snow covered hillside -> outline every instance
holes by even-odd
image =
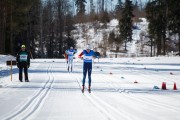
[[[94,61],[92,73],[92,94],[88,93],[86,89],[84,94],[81,93],[82,67],[82,60],[78,59],[75,59],[74,68],[72,73],[67,72],[67,68],[64,59],[39,59],[31,60],[31,66],[29,70],[29,83],[25,82],[19,82],[18,77],[18,71],[17,67],[13,66],[13,80],[10,82],[10,76],[1,76],[0,81],[0,119],[3,120],[74,120],[180,120],[180,101],[179,103],[180,95],[180,57],[145,57],[143,58],[102,58],[98,61],[96,58]],[[4,60],[1,59],[0,66],[6,67],[4,64]],[[163,81],[165,82],[164,86],[167,89],[163,90],[161,89]],[[177,90],[174,90],[176,85]]]
[[[73,31],[74,37],[77,41],[77,49],[84,49],[84,46],[87,44],[91,44],[92,48],[96,51],[100,52],[102,56],[103,56],[104,52],[106,52],[106,56],[103,57],[113,57],[115,53],[111,52],[111,50],[116,49],[106,45],[108,40],[109,34],[110,32],[114,31],[117,36],[118,34],[118,24],[119,24],[117,19],[112,19],[107,25],[107,27],[97,21],[93,23],[80,24],[76,25],[77,30],[75,30]],[[146,34],[147,36],[147,31],[148,23],[145,18],[140,18],[141,20],[141,22],[137,23],[134,24],[133,34],[132,39],[133,37],[133,41],[128,43],[127,48],[128,52],[126,53],[118,53],[119,57],[123,57],[126,56],[130,57],[135,56],[143,56],[142,52],[146,56],[150,56],[150,48],[151,47],[142,45],[147,42],[149,39],[145,38]],[[122,51],[124,50],[124,46],[123,44],[120,48],[121,52]],[[106,49],[102,48],[105,47],[106,47]]]

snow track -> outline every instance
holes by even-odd
[[[108,120],[119,120],[119,118],[123,119],[124,120],[137,120],[139,119],[132,116],[132,115],[122,110],[119,110],[114,107],[108,103],[104,101],[99,97],[92,92],[93,93],[88,93],[87,91],[84,93],[82,93],[92,104],[96,106],[96,107],[102,114],[106,116]],[[77,77],[77,75],[75,76],[74,74],[73,77],[75,77],[79,85],[80,85],[80,77]]]
[[[47,72],[48,80],[49,81],[45,82],[44,86],[39,90],[40,91],[36,93],[38,94],[36,94],[23,106],[14,113],[13,113],[6,118],[4,119],[6,120],[11,120],[9,119],[17,120],[15,119],[20,120],[24,120],[31,116],[38,108],[43,102],[46,97],[47,97],[50,90],[51,89],[54,82],[54,77],[52,72],[53,66],[53,64],[49,65]]]
[[[126,67],[118,64],[114,65],[113,63],[102,63],[93,65],[92,78],[92,91],[90,94],[87,89],[88,79],[86,77],[86,85],[84,93],[81,92],[82,86],[82,63],[78,62],[75,64],[73,72],[68,72],[64,61],[60,60],[49,60],[43,62],[40,60],[32,63],[32,67],[30,70],[30,83],[15,81],[6,85],[3,83],[0,94],[0,108],[5,104],[11,104],[4,111],[0,109],[0,119],[5,120],[71,120],[69,119],[78,120],[145,120],[143,119],[152,120],[167,120],[171,119],[175,120],[179,120],[180,104],[179,105],[180,94],[180,90],[172,90],[173,83],[176,82],[179,88],[179,71],[177,71],[172,75],[169,74],[170,71],[156,71],[144,69]],[[154,84],[155,85],[161,86],[162,81],[167,83],[168,90],[153,89]],[[136,79],[139,83],[133,83]],[[18,77],[17,71],[14,76]]]

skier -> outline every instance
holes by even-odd
[[[88,87],[88,91],[91,92],[91,79],[92,65],[92,59],[94,55],[95,57],[95,54],[93,50],[91,50],[91,48],[89,44],[86,46],[86,50],[84,50],[79,54],[78,58],[81,58],[82,54],[83,56],[83,62],[84,60],[83,67],[83,73],[82,88],[82,93],[84,93],[85,82],[87,71],[88,73],[88,77],[89,81],[88,82],[89,86]]]
[[[18,53],[16,59],[17,66],[19,69],[19,81],[22,82],[23,82],[22,79],[22,71],[24,68],[25,82],[29,82],[28,75],[28,69],[30,66],[30,56],[28,51],[26,49],[24,44],[23,46],[22,44],[21,49]]]
[[[73,59],[74,55],[77,51],[74,49],[72,48],[74,47],[69,47],[71,48],[65,51],[67,52],[65,52],[68,57],[68,71],[69,73],[69,68],[71,68],[71,72],[72,72],[73,64]]]

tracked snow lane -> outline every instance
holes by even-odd
[[[9,82],[2,85],[0,89],[0,107],[4,109],[0,109],[0,119],[4,120],[5,119],[19,120],[23,119],[32,120],[117,120],[121,119],[126,120],[162,120],[160,119],[167,120],[171,119],[175,120],[179,120],[180,104],[179,105],[180,94],[180,90],[173,90],[173,82],[176,82],[178,89],[180,85],[179,79],[180,71],[150,71],[146,69],[134,69],[126,67],[126,62],[124,67],[120,64],[114,64],[113,61],[109,63],[97,63],[93,65],[92,76],[92,92],[90,95],[86,89],[83,95],[81,91],[82,73],[82,62],[76,62],[72,73],[67,72],[65,60],[55,59],[51,59],[47,60],[43,59],[41,60],[32,60],[31,67],[29,70],[30,83],[20,83],[18,80],[18,70],[13,75],[13,82]],[[153,89],[154,84],[161,87],[161,82],[166,82],[167,88],[169,90]],[[3,81],[10,78],[4,77]],[[171,72],[175,73],[173,75],[169,74]],[[138,83],[133,83],[136,79]],[[86,79],[86,86],[88,85]]]

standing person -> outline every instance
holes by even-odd
[[[28,75],[28,69],[30,66],[30,56],[28,51],[26,49],[24,44],[23,46],[22,44],[21,49],[18,53],[16,58],[17,66],[19,69],[19,81],[22,82],[23,82],[22,77],[22,71],[24,68],[25,82],[29,82]]]
[[[68,57],[68,71],[69,73],[69,68],[71,68],[71,72],[72,72],[73,64],[73,59],[74,55],[76,52],[75,48],[74,50],[73,47],[70,47],[70,49],[66,50],[66,54]]]
[[[91,92],[91,78],[92,66],[92,62],[93,56],[95,56],[93,49],[92,51],[90,46],[89,43],[86,47],[86,50],[84,50],[79,54],[78,58],[81,58],[82,54],[83,56],[83,62],[84,60],[83,67],[83,73],[82,88],[82,93],[84,93],[85,82],[87,71],[88,73],[88,79],[89,79],[88,83],[89,87],[88,85],[88,91]]]

